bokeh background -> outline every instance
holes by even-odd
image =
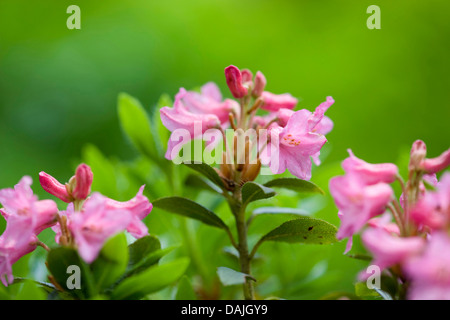
[[[427,143],[429,155],[436,156],[449,146],[450,105],[448,95],[450,84],[450,2],[434,0],[425,2],[412,0],[342,1],[193,0],[75,1],[48,1],[0,0],[0,188],[13,186],[25,173],[35,180],[34,191],[44,197],[37,183],[38,172],[44,170],[64,182],[72,175],[75,164],[82,160],[82,150],[88,144],[95,145],[105,156],[126,161],[136,157],[136,152],[123,136],[116,111],[118,93],[125,92],[137,98],[150,113],[163,93],[173,96],[180,87],[192,88],[214,80],[228,97],[223,69],[230,64],[264,73],[268,81],[267,90],[276,93],[289,92],[300,99],[298,107],[312,110],[330,94],[337,101],[326,114],[335,122],[335,129],[328,135],[327,157],[312,179],[326,190],[329,178],[335,173],[348,148],[368,162],[400,162],[413,141],[420,138]],[[352,280],[363,264],[342,256],[343,244],[322,252],[322,256],[332,255],[336,266],[349,272],[337,273],[335,281],[326,288],[317,285],[314,293],[299,290],[290,298],[315,297],[332,290],[349,290]],[[370,30],[366,27],[367,7],[373,3],[381,7],[381,30]],[[81,30],[68,30],[66,9],[71,3],[81,7]],[[335,208],[328,197],[318,215],[338,225]],[[314,264],[307,259],[313,250],[305,249],[300,257],[307,274]],[[288,249],[294,254],[298,249]]]

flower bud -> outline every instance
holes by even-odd
[[[252,93],[253,97],[260,97],[263,92],[267,82],[265,77],[259,70],[256,74],[254,83],[254,87]]]
[[[75,180],[75,186],[72,190],[72,196],[76,199],[83,200],[87,198],[91,191],[91,187],[93,180],[93,175],[92,171],[88,165],[84,164],[80,164],[76,169]]]
[[[242,71],[241,69],[242,81],[244,83],[252,82],[253,78],[253,76],[252,72],[248,69],[243,69]]]
[[[441,155],[435,158],[428,159],[424,159],[421,163],[419,167],[429,174],[431,174],[436,173],[445,169],[450,165],[450,149],[441,154]]]
[[[410,171],[419,169],[420,167],[421,162],[425,159],[427,150],[425,143],[421,140],[416,140],[413,144],[411,149],[409,166],[408,167]]]
[[[296,105],[298,101],[295,97],[288,93],[282,94],[274,94],[270,92],[266,91],[263,91],[261,95],[264,100],[264,104],[262,107],[262,109],[270,111],[277,111],[282,108],[293,109]]]
[[[40,172],[39,175],[39,180],[41,185],[45,191],[55,196],[65,202],[68,203],[72,202],[73,200],[72,196],[69,193],[65,185],[62,184],[55,179],[55,178],[48,174],[44,172]]]
[[[248,89],[243,85],[243,81],[241,71],[236,67],[232,65],[231,65],[224,69],[226,70],[225,71],[226,81],[229,88],[232,94],[235,98],[241,98],[247,95],[248,91]],[[246,77],[248,77],[248,74],[246,74]]]

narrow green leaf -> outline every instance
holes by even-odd
[[[223,189],[224,187],[222,180],[216,170],[212,167],[205,163],[197,163],[199,164],[193,163],[184,163],[185,165],[201,174],[211,181],[220,188]]]
[[[177,292],[175,298],[177,300],[197,300],[197,297],[189,278],[185,275],[179,280]]]
[[[196,188],[209,191],[215,193],[221,193],[221,189],[209,180],[194,174],[189,174],[185,181],[185,185]]]
[[[197,203],[193,201],[186,198],[178,197],[167,197],[158,199],[152,202],[154,207],[162,209],[172,213],[178,214],[184,216],[201,221],[206,224],[215,227],[223,229],[228,229],[227,225],[213,212]]]
[[[276,192],[272,189],[254,182],[248,182],[243,185],[241,192],[242,194],[242,201],[244,204],[248,204],[250,202],[258,200],[265,199],[275,196]]]
[[[217,273],[221,282],[224,286],[227,286],[241,284],[245,283],[246,279],[251,279],[254,281],[256,281],[253,277],[247,274],[239,272],[229,268],[225,267],[220,267],[217,269]]]
[[[325,194],[323,190],[312,182],[295,178],[278,178],[268,182],[263,185],[269,187],[277,187],[289,189],[301,193],[316,193]]]
[[[158,157],[156,151],[153,147],[154,141],[152,130],[149,118],[145,110],[137,99],[125,93],[120,93],[118,99],[118,115],[122,128],[132,143],[141,154],[145,155],[154,161],[158,161]]]
[[[337,242],[335,235],[338,229],[333,225],[325,221],[318,219],[307,217],[303,217],[294,220],[288,221],[271,231],[261,238],[259,242],[261,243],[265,241],[276,241],[292,243],[319,244],[329,244]]]
[[[189,264],[189,259],[185,258],[182,258],[163,265],[156,265],[141,273],[135,275],[126,279],[116,287],[112,294],[112,298],[117,300],[126,299],[139,299],[151,293],[157,292],[165,287],[170,285],[182,276],[185,272]]]
[[[97,293],[111,285],[122,276],[126,269],[128,264],[129,256],[126,237],[124,233],[121,233],[107,240],[96,260],[91,265],[91,271],[96,284]]]

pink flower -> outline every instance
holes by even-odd
[[[288,93],[280,94],[274,94],[270,92],[264,90],[261,94],[262,99],[263,98],[264,102],[261,108],[265,110],[272,111],[277,111],[282,108],[291,109],[293,109],[296,105],[298,101],[295,97]]]
[[[225,75],[227,84],[234,98],[241,98],[247,95],[248,94],[248,90],[249,89],[244,86],[241,72],[236,66],[231,65],[225,68]],[[246,78],[248,78],[248,75],[246,75]]]
[[[450,164],[450,149],[444,152],[439,156],[435,158],[428,159],[424,159],[421,163],[420,165],[421,169],[430,174],[431,173],[436,173],[443,170],[449,166]]]
[[[130,200],[125,202],[121,202],[117,201],[107,198],[106,203],[106,207],[110,209],[118,209],[126,210],[130,211],[132,217],[128,226],[127,225],[127,230],[133,237],[138,238],[148,235],[148,227],[141,221],[152,211],[153,205],[149,202],[148,198],[143,195],[143,191],[145,186],[144,184],[139,190],[136,196]]]
[[[179,136],[180,132],[179,129],[183,129],[189,135],[189,139],[194,139],[201,138],[203,133],[207,130],[211,128],[219,127],[221,123],[219,118],[216,114],[208,113],[200,113],[200,105],[195,105],[195,112],[190,111],[183,101],[182,99],[189,93],[182,87],[176,96],[173,108],[166,107],[160,108],[161,119],[164,126],[172,133],[169,139],[167,151],[165,157],[169,160],[173,159],[174,149],[177,154],[180,151],[176,147],[181,148],[179,138],[185,138]],[[192,108],[194,107],[192,103],[187,105]],[[207,88],[210,93],[212,88]]]
[[[375,164],[371,164],[364,161],[356,157],[350,149],[348,149],[350,156],[343,161],[342,165],[343,169],[347,172],[354,172],[361,179],[367,184],[375,184],[380,182],[391,183],[395,181],[398,174],[398,168],[393,164],[389,163]]]
[[[413,144],[410,153],[410,161],[408,167],[409,171],[416,170],[420,167],[420,163],[425,159],[427,150],[426,144],[421,140],[416,140]]]
[[[399,237],[390,233],[385,230],[376,228],[367,228],[362,235],[362,240],[365,246],[372,254],[374,258],[373,262],[370,264],[377,265],[381,270],[395,265],[404,263],[408,259],[420,253],[425,246],[425,239],[418,237]],[[366,279],[366,275],[364,273],[360,275],[362,279]]]
[[[74,239],[80,255],[87,263],[92,263],[97,257],[105,242],[111,237],[127,228],[132,219],[132,215],[129,210],[121,209],[114,209],[107,206],[108,199],[98,193],[94,193],[85,204],[83,212],[78,212],[72,215],[69,229]]]
[[[384,183],[379,183],[372,185],[367,185],[364,181],[354,174],[349,173],[344,176],[339,176],[331,179],[329,185],[329,189],[339,210],[339,216],[341,220],[341,224],[337,234],[339,240],[347,237],[351,237],[357,232],[372,218],[383,213],[387,205],[393,199],[393,192],[390,186]],[[350,249],[348,246],[347,251]]]
[[[0,202],[4,208],[0,210],[1,213],[8,222],[11,216],[21,216],[32,217],[34,220],[34,233],[38,234],[43,230],[51,226],[56,223],[56,217],[58,210],[55,202],[51,200],[46,200],[38,201],[38,198],[33,193],[31,188],[32,180],[30,176],[24,176],[13,189],[8,188],[0,190]]]
[[[278,141],[271,141],[269,148],[272,152],[278,153],[278,158],[274,158],[273,156],[269,159],[263,155],[261,157],[262,162],[266,164],[270,162],[271,171],[276,174],[282,173],[287,169],[298,178],[308,180],[311,178],[311,165],[312,167],[311,156],[317,162],[320,150],[327,140],[324,135],[316,132],[317,128],[319,128],[325,112],[334,101],[331,97],[327,97],[327,101],[318,106],[313,113],[305,109],[300,110],[295,112],[290,115],[284,128],[278,125],[270,126],[271,133],[278,137]],[[285,109],[281,109],[280,113],[286,116],[284,120],[288,117],[289,112]]]
[[[432,235],[423,253],[408,260],[404,266],[404,271],[410,279],[412,283],[408,296],[409,299],[418,300],[450,300],[450,253],[449,255],[450,241],[449,236],[443,232],[437,232]]]
[[[70,179],[68,183],[64,185],[59,182],[52,176],[44,172],[39,172],[39,178],[41,185],[45,191],[57,197],[67,203],[69,203],[75,200],[85,200],[91,192],[91,187],[93,180],[93,174],[91,169],[88,165],[84,164],[80,164],[77,168],[74,176]]]
[[[187,91],[181,100],[185,109],[190,112],[196,114],[204,114],[202,115],[211,114],[215,115],[219,118],[221,125],[229,121],[229,113],[232,112],[239,113],[239,106],[236,101],[229,99],[222,101],[222,96],[220,91],[216,84],[212,82],[210,82],[201,87],[201,93],[193,91]]]
[[[378,217],[373,218],[369,220],[367,224],[368,224],[369,227],[381,229],[391,234],[393,234],[400,235],[400,231],[399,227],[396,223],[392,222],[392,216],[389,212],[385,212],[385,213]]]
[[[446,173],[441,177],[441,181],[437,185],[437,192],[427,191],[423,187],[423,194],[411,211],[411,217],[418,226],[426,226],[432,229],[444,229],[450,226],[450,173]]]
[[[6,286],[12,283],[14,279],[12,272],[12,265],[25,255],[33,251],[36,247],[37,238],[34,231],[36,221],[33,216],[13,215],[8,218],[7,226],[4,232],[0,237],[0,281]]]
[[[70,228],[71,218],[73,217],[74,211],[74,205],[73,203],[69,203],[66,210],[65,211],[61,211],[59,212],[59,216],[60,218],[65,217],[66,219],[66,224],[68,228]],[[55,242],[59,244],[60,244],[60,240],[62,235],[62,232],[60,223],[56,223],[51,229],[56,233],[55,238]]]

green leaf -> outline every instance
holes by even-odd
[[[225,267],[220,267],[217,269],[217,273],[221,282],[224,286],[227,286],[241,284],[245,283],[246,279],[250,279],[254,281],[256,281],[253,277],[247,274],[239,272],[229,268]]]
[[[22,282],[24,282],[23,286],[19,293],[16,295],[15,300],[46,300],[46,296],[45,292],[38,284],[31,280],[25,280]]]
[[[114,165],[108,160],[96,146],[89,144],[83,148],[82,153],[82,157],[85,163],[89,165],[93,172],[95,177],[92,184],[92,190],[98,191],[104,195],[115,199],[118,195],[117,180],[117,176]]]
[[[159,160],[154,147],[154,139],[149,118],[145,110],[138,100],[125,93],[120,93],[118,99],[118,115],[122,128],[132,143],[140,153],[155,161]]]
[[[220,188],[223,189],[224,185],[222,180],[216,170],[212,167],[205,163],[184,163],[184,165],[185,165],[201,174],[211,181]]]
[[[169,253],[173,250],[179,246],[172,246],[163,249],[159,249],[154,251],[150,253],[146,256],[142,258],[139,262],[130,267],[129,268],[125,276],[126,277],[128,277],[134,274],[139,273],[143,271],[157,263],[158,263],[161,258]]]
[[[159,110],[163,107],[172,107],[173,103],[171,97],[167,94],[162,94],[159,99],[156,105],[152,118],[153,122],[153,126],[156,128],[156,132],[159,139],[155,139],[156,144],[162,157],[164,154],[170,134],[169,130],[163,125],[161,119]]]
[[[178,286],[177,292],[175,298],[177,300],[197,300],[197,297],[195,292],[189,279],[185,274],[179,281]]]
[[[133,243],[128,246],[129,254],[129,259],[128,268],[130,269],[138,264],[148,256],[154,252],[161,249],[161,245],[159,240],[156,236],[148,235],[137,240]]]
[[[121,233],[109,239],[103,247],[98,257],[91,265],[92,274],[95,280],[97,291],[98,292],[108,287],[121,277],[127,268],[129,256],[126,237],[124,233]]]
[[[116,287],[112,294],[112,298],[117,300],[126,299],[140,299],[147,295],[158,291],[170,285],[182,276],[185,272],[189,264],[189,258],[181,258],[166,264],[154,266],[141,273],[135,275],[126,279]]]
[[[94,288],[94,280],[89,268],[81,259],[75,249],[66,247],[58,247],[49,251],[47,258],[47,265],[51,274],[57,283],[66,291],[72,295],[79,298],[86,298],[95,295]],[[81,281],[80,289],[69,289],[67,286],[67,281],[70,276],[75,274],[67,271],[69,266],[78,266],[80,269],[80,283]]]
[[[268,182],[263,185],[269,187],[278,187],[287,189],[295,191],[301,193],[316,193],[325,194],[323,190],[312,182],[295,178],[278,178]]]
[[[303,217],[294,220],[288,221],[266,234],[260,239],[259,243],[266,241],[275,241],[293,243],[318,244],[331,244],[337,242],[335,235],[338,229],[333,225],[325,221],[318,219],[307,217]]]
[[[197,203],[193,201],[186,198],[179,197],[173,196],[175,197],[166,197],[158,199],[152,202],[153,206],[167,211],[173,213],[194,219],[201,221],[206,224],[215,227],[227,230],[228,228],[226,224],[213,212]]]
[[[249,203],[250,202],[269,198],[275,196],[276,192],[272,189],[254,182],[248,182],[243,185],[241,192],[242,194],[242,201],[245,205]]]
[[[221,189],[219,188],[214,184],[210,181],[199,176],[194,174],[189,174],[184,183],[186,185],[191,187],[209,191],[215,193],[221,193]]]

